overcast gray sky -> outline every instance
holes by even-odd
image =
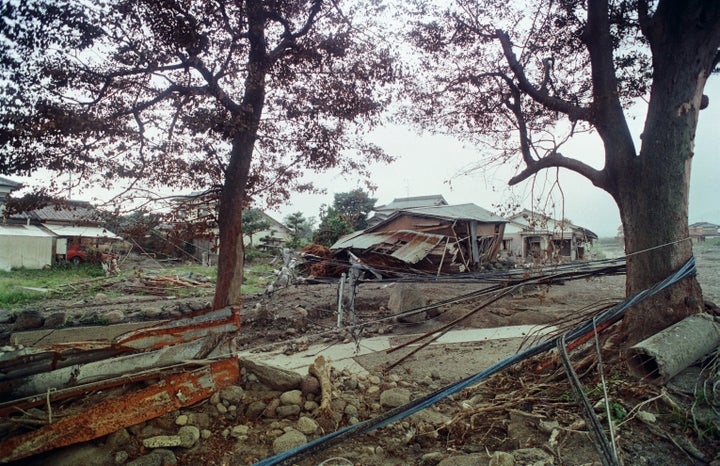
[[[483,149],[467,145],[449,136],[425,134],[421,136],[408,128],[396,126],[386,126],[369,135],[370,139],[381,146],[398,160],[389,165],[374,165],[372,172],[372,182],[378,187],[374,194],[380,204],[385,204],[397,197],[442,194],[450,204],[474,203],[489,210],[510,200],[519,201],[522,208],[531,208],[530,197],[532,185],[530,179],[510,189],[506,184],[514,172],[511,166],[496,167],[465,176],[457,175],[464,169],[478,162],[485,153]],[[710,97],[710,106],[700,113],[691,177],[689,222],[706,221],[720,225],[720,76],[712,76],[706,85],[705,93]],[[566,218],[605,237],[615,235],[620,224],[618,209],[610,196],[582,177],[566,170],[560,170],[560,181],[564,198],[564,203],[556,196],[554,218],[562,218],[562,208]],[[301,211],[307,217],[318,217],[321,204],[332,204],[334,193],[345,192],[363,186],[356,177],[331,172],[311,177],[318,187],[326,189],[327,193],[322,195],[295,194],[290,203],[268,212],[279,221],[291,213]],[[603,166],[602,143],[597,135],[582,135],[561,149],[564,155],[579,158],[599,169]],[[644,109],[637,108],[631,115],[630,125],[637,144],[644,120]],[[91,189],[79,194],[73,191],[73,198],[89,200],[95,197],[102,199],[108,196]],[[23,183],[31,183],[34,179],[11,177]],[[546,178],[544,173],[536,182],[540,186]],[[38,174],[33,178],[37,180],[49,175]]]
[[[513,173],[511,166],[482,171],[466,176],[455,176],[465,168],[479,161],[483,154],[481,149],[466,145],[449,136],[418,135],[408,128],[387,126],[370,135],[371,139],[397,158],[393,164],[374,166],[372,181],[378,187],[374,195],[382,205],[397,197],[442,194],[450,204],[474,203],[489,210],[510,199],[518,199],[524,208],[530,208],[531,181],[526,181],[510,189],[506,183]],[[696,149],[692,167],[690,195],[690,223],[705,221],[720,224],[720,76],[712,76],[706,85],[705,93],[710,97],[710,106],[701,112],[696,139]],[[564,196],[564,210],[566,218],[603,236],[614,236],[620,224],[619,212],[611,196],[593,185],[584,178],[566,170],[560,170],[560,181]],[[307,216],[317,217],[321,204],[332,204],[334,192],[346,192],[361,186],[356,179],[329,172],[325,175],[312,177],[317,185],[328,190],[326,195],[296,195],[290,204],[281,206],[278,211],[269,213],[280,220],[292,212],[301,211]],[[580,158],[598,168],[603,168],[602,142],[597,135],[583,135],[561,150],[564,155]],[[632,114],[635,118],[630,120],[631,129],[639,147],[638,137],[644,123],[644,108],[638,108]],[[560,218],[562,205],[556,197],[556,218]],[[543,174],[536,182],[539,186],[545,178]]]

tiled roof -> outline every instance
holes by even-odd
[[[498,216],[483,208],[471,203],[456,205],[445,205],[429,207],[421,207],[409,209],[404,209],[400,211],[411,214],[436,217],[452,220],[468,220],[489,223],[504,223],[508,221],[505,218]]]
[[[379,206],[374,209],[376,211],[399,210],[411,208],[431,206],[446,205],[448,204],[442,195],[427,195],[425,196],[408,197],[402,198],[397,198],[388,204],[383,206]]]

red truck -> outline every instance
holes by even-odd
[[[89,260],[92,261],[93,259],[91,251],[88,251],[87,247],[80,245],[74,244],[69,247],[66,253],[66,260],[75,264],[79,264],[85,262]],[[109,257],[108,254],[101,253],[101,258],[103,261],[107,261]]]

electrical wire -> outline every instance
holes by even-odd
[[[562,339],[562,346],[567,341],[572,341],[584,335],[599,324],[603,324],[619,317],[629,308],[647,298],[684,279],[696,275],[695,259],[693,255],[678,271],[655,285],[636,294],[615,306],[601,313],[595,318],[558,338],[541,343],[505,359],[474,375],[398,407],[390,410],[377,417],[349,426],[303,445],[260,461],[255,466],[270,466],[291,464],[316,452],[320,451],[354,436],[369,432],[409,416],[493,375],[498,372],[551,349]]]

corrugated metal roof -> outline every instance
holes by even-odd
[[[5,236],[14,236],[37,237],[52,237],[53,235],[47,232],[36,226],[30,225],[0,225],[0,235]]]
[[[0,186],[8,187],[12,189],[18,189],[22,187],[22,184],[11,180],[7,178],[0,176]]]
[[[110,231],[100,227],[82,226],[54,225],[46,224],[44,226],[58,236],[65,237],[103,238],[118,239],[122,238]]]
[[[405,230],[390,232],[374,232],[370,233],[358,232],[344,236],[331,246],[331,250],[349,249],[366,250],[372,249],[411,264],[415,264],[426,257],[429,252],[446,238],[442,235],[416,232]],[[378,251],[381,248],[388,251]]]
[[[429,216],[451,220],[466,220],[477,221],[487,223],[505,223],[509,221],[502,217],[498,216],[483,208],[471,203],[466,204],[425,207],[421,207],[409,209],[403,209],[397,213],[407,213],[417,215]]]

